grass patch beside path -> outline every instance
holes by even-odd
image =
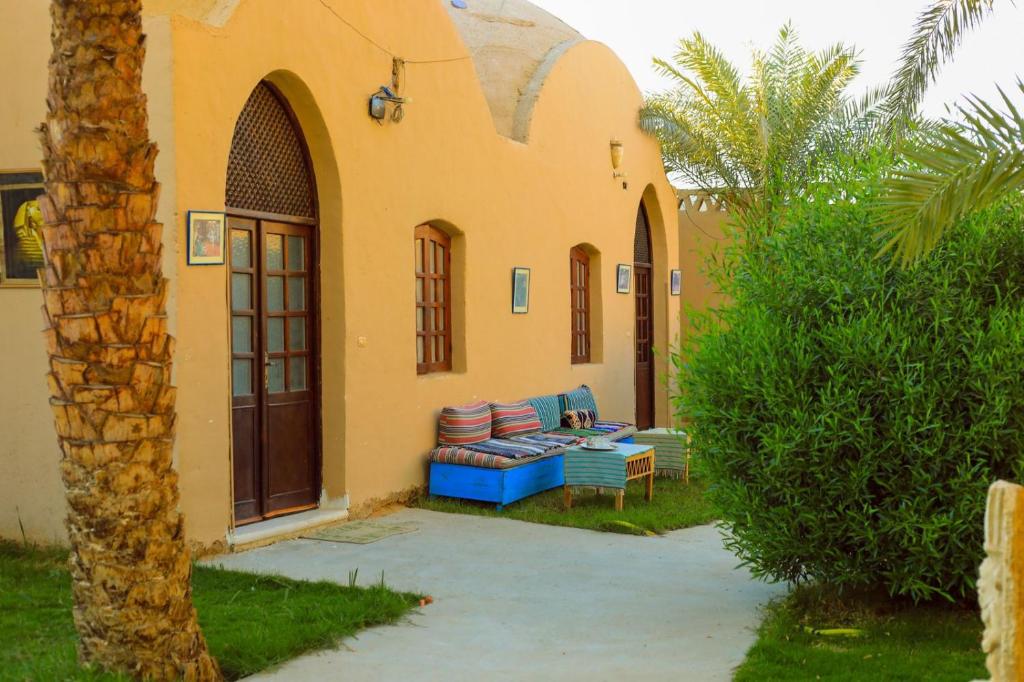
[[[333,647],[342,639],[368,626],[395,623],[418,604],[419,595],[395,592],[385,587],[351,588],[328,582],[311,583],[275,576],[263,576],[196,565],[193,575],[194,598],[201,625],[211,650],[228,679],[238,679],[312,650]],[[64,551],[26,548],[14,543],[0,543],[0,678],[23,680],[117,680],[121,677],[81,668],[77,662],[77,635],[72,621],[70,582]]]
[[[978,612],[974,609],[947,604],[914,605],[906,602],[894,602],[882,597],[862,597],[846,604],[823,596],[815,588],[799,588],[793,594],[770,605],[755,642],[733,679],[737,682],[774,682],[815,680],[960,682],[988,678],[980,645],[982,626]],[[866,636],[855,638],[815,635],[804,631],[804,625],[816,629],[847,627],[864,629]]]
[[[535,495],[506,506],[502,511],[495,511],[495,505],[451,498],[423,496],[412,505],[433,511],[505,518],[537,523],[613,532],[630,532],[630,528],[617,522],[625,522],[637,528],[656,533],[708,523],[716,518],[715,512],[705,497],[706,485],[701,479],[692,476],[689,485],[675,479],[656,478],[652,502],[644,501],[644,482],[640,480],[628,482],[623,511],[614,511],[614,493],[607,491],[598,497],[591,489],[574,496],[572,510],[563,509],[563,491],[561,487]]]

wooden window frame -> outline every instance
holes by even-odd
[[[571,364],[581,364],[591,362],[592,345],[591,340],[591,329],[590,262],[589,255],[581,247],[573,247],[570,251],[570,285],[571,321]],[[577,274],[578,266],[583,268],[584,275],[582,287],[577,282]],[[580,330],[577,323],[581,312],[584,320],[584,328]],[[585,351],[581,354],[577,352],[580,338],[582,338]],[[578,300],[584,301],[582,307],[577,304]]]
[[[423,300],[416,300],[417,313],[423,310],[424,329],[416,329],[417,345],[421,337],[424,349],[424,361],[420,362],[417,355],[417,374],[422,375],[431,373],[452,371],[452,356],[451,237],[443,231],[429,224],[416,226],[414,233],[414,246],[417,240],[422,240],[422,250],[420,254],[422,269],[416,268],[414,261],[415,276],[418,283],[422,280]],[[444,249],[443,272],[429,272],[429,255],[438,245]],[[443,360],[436,360],[433,353],[436,338],[444,352]],[[443,302],[437,302],[434,294],[440,286],[443,295]],[[443,319],[443,330],[436,329],[436,319]]]

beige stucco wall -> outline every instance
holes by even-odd
[[[0,376],[4,381],[0,393],[0,462],[4,466],[0,479],[0,536],[20,538],[19,518],[28,537],[52,542],[63,537],[64,501],[56,467],[58,450],[47,403],[48,393],[44,379],[46,360],[42,342],[41,296],[38,289],[0,289],[0,317],[4,331],[0,338]],[[46,78],[18,79],[18,97],[0,98],[0,117],[4,131],[0,136],[0,165],[8,169],[40,168],[39,145],[33,131],[42,121],[45,108]],[[21,35],[39,35],[39,24],[48,22],[47,3],[26,3],[24,9],[8,17],[6,8],[0,26],[0,62],[8,65],[7,70],[45,74],[48,42],[43,32],[40,47],[22,45]]]
[[[722,252],[729,243],[728,213],[715,197],[695,189],[677,189],[679,237],[678,243],[680,268],[682,272],[682,281],[679,312],[681,321],[680,333],[684,342],[693,330],[693,313],[702,311],[723,301],[724,297],[708,274],[708,258]]]
[[[436,415],[442,406],[477,399],[511,399],[568,389],[584,381],[595,389],[604,416],[633,419],[633,296],[615,294],[615,264],[632,262],[633,228],[638,203],[644,198],[651,218],[655,257],[655,344],[662,351],[678,332],[678,300],[668,297],[668,271],[678,266],[680,251],[675,194],[664,176],[657,147],[635,124],[641,96],[624,66],[605,46],[588,41],[571,48],[553,66],[536,104],[527,145],[497,133],[474,67],[441,2],[331,0],[337,12],[398,55],[410,59],[467,58],[432,64],[408,64],[403,95],[413,99],[401,124],[378,125],[366,115],[366,97],[390,77],[392,60],[314,2],[290,4],[286,13],[275,0],[242,0],[220,28],[180,15],[151,19],[146,80],[154,137],[160,145],[161,218],[165,223],[167,271],[173,282],[172,319],[178,341],[175,380],[179,387],[176,459],[181,475],[182,503],[191,539],[206,543],[222,540],[231,522],[230,412],[227,277],[224,267],[188,268],[183,250],[184,216],[189,209],[222,209],[227,158],[235,121],[252,88],[264,77],[276,84],[296,111],[311,151],[320,200],[324,487],[327,499],[363,503],[425,482],[425,457],[436,437]],[[0,477],[0,537],[16,534],[16,504],[31,535],[44,539],[59,537],[62,505],[56,451],[42,377],[45,367],[38,321],[39,292],[0,289],[0,318],[8,329],[0,369],[7,378],[0,402],[3,433],[0,458],[22,478]],[[456,276],[464,327],[456,332],[456,372],[418,377],[415,371],[412,230],[418,223],[442,220],[457,232]],[[19,21],[0,21],[0,54],[19,67],[7,70],[22,98],[0,102],[0,168],[36,167],[40,153],[30,130],[42,117],[48,28],[45,0],[29,0],[9,10]],[[581,242],[600,252],[601,343],[603,362],[573,366],[569,359],[568,251]],[[510,314],[512,266],[532,268],[529,315]],[[627,188],[612,176],[608,145],[612,137],[624,141]],[[659,381],[656,399],[658,422],[667,423],[668,396]]]

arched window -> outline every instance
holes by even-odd
[[[590,259],[587,253],[578,245],[570,250],[570,282],[571,304],[571,360],[573,364],[591,362],[590,268]]]
[[[416,328],[416,342],[417,374],[452,370],[451,293],[451,238],[444,232],[428,223],[415,228]]]

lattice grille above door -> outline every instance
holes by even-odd
[[[229,157],[225,203],[228,208],[242,209],[315,219],[314,185],[303,139],[285,104],[271,87],[261,82],[251,94],[240,115],[235,128]]]
[[[645,210],[642,203],[638,210],[635,232],[634,243],[634,262],[648,264],[652,263],[650,244],[649,226]]]

